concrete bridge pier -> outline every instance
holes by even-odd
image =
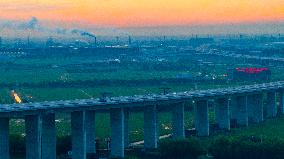
[[[130,112],[129,109],[125,108],[124,111],[124,148],[128,148],[129,146],[129,116]]]
[[[86,138],[85,119],[85,112],[83,111],[76,111],[71,113],[71,122],[72,140],[72,159],[86,159]]]
[[[237,120],[238,108],[238,103],[236,97],[237,96],[232,96],[229,101],[230,113],[230,119],[233,120]]]
[[[185,134],[184,117],[184,102],[180,103],[179,103],[173,106],[172,117],[173,133],[173,137],[176,138],[185,138]]]
[[[197,100],[195,106],[195,127],[197,132],[197,136],[209,136],[209,125],[208,108],[208,100]]]
[[[111,129],[111,156],[117,158],[123,158],[124,156],[124,118],[124,109],[122,108],[116,108],[110,110]]]
[[[279,106],[279,113],[283,115],[284,113],[284,91],[282,88],[279,92],[279,99],[280,97]]]
[[[9,118],[0,118],[0,159],[10,159],[9,148]]]
[[[261,93],[259,94],[254,94],[250,95],[247,97],[248,107],[248,114],[249,120],[255,123],[259,123],[263,121],[263,94]]]
[[[236,98],[238,105],[237,121],[237,124],[243,126],[248,126],[248,119],[247,104],[247,96],[243,95],[245,96],[237,96]]]
[[[218,98],[215,103],[216,104],[215,108],[215,112],[216,120],[217,124],[220,129],[230,130],[230,114],[229,103],[229,99],[227,98]]]
[[[144,109],[144,147],[146,150],[149,149],[156,149],[157,147],[158,137],[158,133],[157,131],[158,127],[157,120],[157,106],[155,105],[151,106],[146,106]]]
[[[41,144],[42,148],[42,158],[40,159],[56,159],[56,135],[55,118],[55,114],[53,113],[51,114],[46,114],[42,115],[42,146]]]
[[[86,137],[86,150],[87,156],[90,155],[92,155],[96,153],[96,143],[95,126],[95,111],[91,110],[87,111],[85,111],[85,121]]]
[[[248,120],[247,103],[247,96],[243,95],[239,95],[237,96],[233,96],[231,99],[231,113],[232,119],[235,119],[237,124],[240,126],[248,126]]]
[[[266,108],[266,116],[267,118],[271,118],[276,117],[277,113],[276,98],[276,91],[271,91],[267,93],[267,104],[265,108]]]
[[[25,116],[25,123],[26,141],[26,158],[29,159],[41,159],[41,124],[41,119],[39,115],[29,115]]]

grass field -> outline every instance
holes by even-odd
[[[67,59],[59,58],[37,59],[18,59],[13,63],[0,64],[0,84],[8,85],[1,88],[0,91],[0,103],[12,103],[14,102],[10,95],[10,90],[15,90],[22,98],[30,97],[29,102],[46,101],[54,100],[75,99],[97,97],[101,96],[101,92],[112,92],[112,96],[117,96],[141,94],[160,93],[159,87],[170,87],[172,91],[186,91],[196,87],[191,83],[183,84],[173,84],[163,83],[159,85],[150,84],[146,84],[143,86],[143,80],[154,79],[162,81],[167,78],[176,78],[176,75],[186,73],[195,74],[199,71],[193,69],[189,71],[187,70],[144,70],[142,69],[134,63],[125,62],[125,64],[107,64],[103,63],[102,66],[95,66],[91,63],[99,60],[92,58],[85,58],[76,57]],[[48,85],[53,82],[60,82],[63,84],[67,82],[84,81],[88,80],[140,80],[142,83],[138,83],[139,85],[134,84],[127,86],[120,85],[114,86],[109,85],[88,87],[83,86],[74,88],[63,87],[49,88]],[[84,67],[94,69],[101,69],[101,71],[91,70],[91,72],[69,72],[65,69],[82,70],[86,69]],[[198,85],[198,89],[217,87],[221,86],[214,86],[207,84]],[[40,86],[31,87],[21,86],[24,84],[30,84],[32,85],[41,84]],[[115,68],[116,70],[112,72],[104,71],[109,68]],[[46,87],[41,87],[43,84]],[[187,64],[190,66],[193,64]],[[225,83],[223,87],[227,85]]]
[[[14,89],[24,98],[29,97],[29,102],[83,98],[100,97],[102,92],[112,92],[112,96],[119,96],[141,94],[161,93],[160,87],[170,87],[172,92],[185,91],[191,90],[196,88],[199,89],[226,87],[243,84],[251,84],[252,82],[225,83],[217,84],[202,83],[197,85],[197,88],[194,83],[184,83],[180,84],[176,83],[163,83],[163,80],[169,78],[175,78],[180,74],[187,74],[196,75],[202,72],[202,73],[210,76],[211,74],[220,75],[226,74],[228,67],[245,67],[247,66],[236,64],[234,65],[226,63],[209,66],[198,67],[195,63],[191,61],[182,63],[176,63],[176,60],[180,57],[176,57],[173,59],[168,59],[168,62],[157,64],[152,61],[147,61],[133,62],[131,58],[129,59],[123,60],[119,63],[100,62],[107,59],[98,59],[95,57],[72,57],[68,58],[24,59],[17,59],[12,63],[5,63],[0,65],[0,84],[5,85],[0,90],[0,103],[10,103],[14,102],[10,95],[10,91]],[[53,82],[59,82],[63,83],[67,82],[84,81],[88,81],[97,80],[139,80],[141,83],[129,85],[106,85],[102,86],[100,85],[89,87],[84,86],[78,87],[61,87],[49,88],[48,85]],[[272,80],[280,80],[284,78],[284,72],[282,68],[274,68],[272,74]],[[143,85],[143,80],[155,79],[161,81],[160,85],[148,83]],[[27,86],[23,86],[23,84],[29,84],[33,85],[38,84],[42,85],[31,87]],[[67,69],[75,70],[75,72],[68,72]],[[116,71],[106,71],[110,68]],[[91,72],[84,72],[84,70],[88,70],[89,68]],[[82,70],[83,72],[76,72],[76,70]],[[172,67],[166,67],[168,64]],[[160,69],[166,66],[164,70]],[[146,69],[143,67],[149,67],[150,67]],[[183,69],[184,67],[188,69]]]
[[[260,135],[266,137],[275,137],[284,138],[284,116],[280,116],[280,117],[273,119],[268,119],[264,121],[265,122],[259,124],[251,125],[247,128],[234,129],[231,131],[231,135],[240,135],[247,136]]]
[[[100,62],[107,59],[97,59],[97,57],[77,57],[36,59],[30,58],[17,59],[12,63],[3,63],[0,67],[0,84],[9,84],[13,87],[4,87],[0,89],[0,103],[12,103],[14,102],[11,96],[10,97],[11,90],[15,90],[22,98],[28,98],[30,102],[48,101],[55,100],[79,99],[84,98],[100,97],[102,92],[111,92],[113,96],[119,96],[143,94],[161,93],[160,87],[170,87],[172,92],[187,91],[195,89],[204,89],[226,87],[244,84],[250,84],[250,82],[213,84],[207,83],[196,84],[192,83],[173,83],[163,83],[159,85],[152,84],[144,85],[132,85],[128,86],[120,85],[115,86],[109,85],[90,87],[58,87],[54,88],[44,87],[22,87],[21,84],[26,83],[40,83],[57,81],[64,82],[70,82],[80,80],[136,80],[157,79],[162,81],[166,78],[174,78],[179,74],[187,73],[196,74],[201,70],[192,62],[175,63],[180,60],[178,56],[168,60],[165,65],[163,64],[159,67],[164,67],[170,64],[172,67],[179,66],[183,66],[190,69],[180,69],[168,68],[168,70],[156,70],[158,69],[143,70],[144,66],[152,65],[156,67],[152,62],[140,60],[140,64],[131,60],[137,57],[122,60],[121,63],[108,63]],[[209,75],[213,73],[218,74],[222,74],[226,73],[227,67],[235,67],[231,64],[225,62],[222,64],[218,64],[213,66],[203,67],[201,72]],[[116,68],[116,71],[112,72],[97,71],[68,73],[66,68],[71,69],[98,68],[102,70],[105,70],[109,68]],[[284,77],[284,72],[282,68],[275,68],[273,73],[272,80],[278,80]],[[108,125],[109,121],[107,115],[103,114],[98,116],[98,124],[103,123],[102,125]],[[58,126],[69,128],[69,123],[67,120],[59,121]],[[167,124],[170,119],[170,115],[161,115],[162,121],[166,121],[162,124]],[[142,115],[138,113],[134,118],[138,119],[133,123],[138,123],[142,117]],[[99,65],[92,65],[97,62]],[[59,132],[59,134],[64,134],[63,132]],[[102,133],[98,132],[98,134],[106,134]],[[62,117],[65,118],[66,114]],[[21,127],[18,128],[20,131]]]
[[[255,83],[249,82],[223,83],[219,84],[205,83],[198,84],[192,83],[162,83],[158,85],[152,84],[122,85],[109,85],[88,87],[84,86],[80,87],[57,87],[53,88],[45,87],[24,87],[21,85],[25,83],[32,84],[38,84],[54,82],[68,82],[94,80],[140,80],[157,79],[161,81],[167,78],[175,78],[180,74],[190,74],[195,75],[201,73],[211,75],[213,74],[222,75],[226,73],[228,64],[217,65],[213,67],[209,66],[201,69],[190,62],[182,64],[172,62],[169,64],[188,67],[189,69],[182,69],[168,68],[164,70],[159,70],[159,68],[142,70],[142,66],[148,65],[147,61],[143,64],[132,63],[128,61],[125,63],[114,64],[90,65],[99,59],[92,57],[89,58],[81,57],[72,58],[59,58],[37,59],[17,59],[13,64],[0,64],[0,84],[11,85],[8,87],[2,87],[0,90],[0,104],[9,103],[14,102],[10,95],[11,90],[15,90],[23,98],[28,98],[30,102],[35,102],[57,100],[63,100],[89,98],[93,98],[100,97],[102,92],[111,92],[113,96],[120,96],[144,94],[161,93],[160,87],[170,87],[172,92],[187,91],[195,89],[203,89],[227,87]],[[284,137],[284,117],[277,119],[270,119],[259,125],[253,125],[248,128],[233,129],[229,135],[252,135],[257,134]],[[134,112],[130,114],[129,126],[130,142],[143,140],[143,112]],[[108,113],[98,113],[96,116],[96,135],[102,140],[110,135],[110,119]],[[71,134],[70,125],[70,114],[57,114],[56,119],[57,134],[59,137],[66,136]],[[171,133],[171,112],[161,112],[158,114],[159,122],[159,134],[163,135]],[[24,136],[24,120],[11,120],[10,129],[11,134],[20,134]],[[194,123],[194,116],[192,111],[185,112],[185,127],[188,129],[193,127]],[[272,81],[284,79],[284,73],[283,68],[274,68],[272,74]],[[214,114],[212,109],[210,112],[210,122],[214,123]],[[69,72],[66,69],[83,70],[83,72]],[[247,67],[244,65],[230,65],[230,67]],[[90,72],[84,72],[85,67],[90,69]],[[116,71],[104,71],[110,68]],[[210,142],[211,138],[205,142]],[[92,69],[98,69],[98,71]]]

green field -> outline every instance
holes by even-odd
[[[185,91],[196,89],[204,89],[226,87],[255,83],[246,81],[238,82],[230,82],[214,83],[214,81],[201,83],[191,83],[193,82],[178,83],[178,78],[174,83],[166,81],[169,79],[174,79],[181,74],[189,74],[195,76],[201,73],[203,77],[217,76],[217,79],[222,79],[221,75],[226,74],[227,68],[234,67],[247,67],[241,64],[231,65],[229,61],[211,66],[198,66],[194,61],[182,62],[176,62],[182,57],[176,57],[172,59],[168,59],[168,62],[162,63],[157,63],[152,61],[142,60],[139,63],[131,61],[131,58],[122,60],[118,63],[100,62],[106,59],[97,59],[94,57],[87,58],[79,57],[71,57],[67,58],[28,59],[16,59],[11,63],[4,63],[0,65],[0,86],[3,86],[0,90],[0,103],[12,103],[14,102],[10,95],[10,90],[15,90],[23,98],[31,102],[71,99],[78,99],[95,97],[100,97],[102,92],[111,92],[113,96],[118,96],[144,94],[161,93],[160,87],[170,87],[172,92]],[[274,68],[272,74],[272,81],[284,79],[284,72],[282,68]],[[95,82],[108,82],[104,84],[99,83],[88,86],[88,82]],[[129,85],[127,81],[133,81]],[[118,82],[124,82],[121,84]]]
[[[264,121],[265,122],[259,124],[251,125],[248,128],[232,129],[231,135],[236,135],[251,136],[255,135],[259,136],[270,137],[275,137],[284,138],[284,117],[282,116],[279,117],[274,119],[268,119]]]
[[[214,83],[214,81],[200,83],[184,82],[186,83],[172,82],[167,82],[168,79],[174,79],[180,74],[187,74],[196,75],[201,74],[210,78],[211,75],[217,76],[220,80],[222,75],[226,73],[228,67],[246,67],[245,65],[239,64],[230,65],[230,61],[225,61],[221,64],[212,66],[203,66],[201,69],[194,61],[184,62],[176,62],[182,57],[176,57],[172,59],[168,59],[168,63],[157,63],[150,61],[131,62],[132,59],[125,59],[118,63],[96,62],[99,60],[91,56],[90,58],[71,57],[69,58],[28,59],[18,59],[11,63],[4,63],[0,65],[0,85],[2,84],[0,91],[0,104],[11,103],[15,103],[11,95],[11,90],[15,90],[19,94],[21,98],[31,102],[92,98],[100,97],[102,92],[111,92],[113,96],[120,96],[144,94],[161,93],[160,87],[170,87],[172,92],[186,91],[198,89],[205,89],[227,87],[256,83],[262,81],[248,82],[244,81],[238,82],[232,82]],[[284,123],[284,118],[276,120],[268,120],[262,124],[242,129],[233,129],[230,134],[232,135],[249,134],[258,133],[256,134],[271,135],[284,136],[283,126],[278,126]],[[129,133],[131,142],[143,140],[143,112],[131,112],[129,122]],[[96,113],[96,136],[102,140],[110,135],[110,121],[108,113]],[[56,124],[58,137],[64,137],[71,135],[70,124],[70,114],[63,114],[56,114]],[[163,111],[158,114],[159,122],[159,134],[163,135],[171,133],[171,113]],[[24,127],[24,120],[11,120],[10,133],[25,136]],[[185,123],[186,129],[193,128],[194,124],[194,120],[193,111],[187,111],[185,114]],[[272,73],[272,81],[284,79],[284,73],[283,68],[275,68]],[[94,81],[103,82],[107,81],[108,83],[100,85],[96,84],[88,87],[88,82]],[[214,124],[214,114],[212,109],[210,112],[210,122]]]
[[[226,61],[212,65],[199,67],[191,57],[182,57],[176,56],[168,58],[166,62],[152,61],[153,57],[132,57],[122,58],[119,63],[107,62],[107,58],[87,57],[73,56],[75,57],[61,58],[63,57],[42,59],[34,58],[20,58],[8,63],[3,62],[0,66],[0,82],[3,86],[0,90],[0,103],[15,103],[11,95],[11,90],[15,90],[19,94],[21,98],[26,99],[30,102],[90,98],[100,97],[102,92],[111,92],[113,96],[119,96],[143,94],[161,93],[160,87],[170,87],[172,92],[185,91],[196,89],[206,89],[213,88],[228,87],[245,84],[250,84],[253,82],[247,82],[203,83],[194,83],[190,82],[182,83],[169,83],[163,80],[170,78],[174,78],[179,74],[187,73],[194,75],[201,73],[205,75],[221,75],[226,73],[228,67],[246,67],[241,64],[232,64],[231,61]],[[109,80],[111,82],[103,85],[97,84],[90,86],[83,85],[73,86],[72,82],[91,81],[98,81]],[[284,72],[282,68],[274,68],[272,74],[272,80],[284,79]],[[108,125],[109,121],[107,115],[98,115],[98,124],[103,123],[102,125]],[[127,84],[127,82],[121,84],[112,84],[112,82],[121,81],[127,81],[129,80],[137,80],[138,83]],[[165,124],[171,119],[168,115],[162,115],[161,117]],[[69,128],[69,121],[62,120],[63,124],[57,123],[63,127]],[[146,80],[153,80],[160,81],[160,84],[152,83]],[[142,115],[138,113],[136,122],[141,120]],[[59,86],[52,87],[53,82],[59,82]],[[138,59],[139,62],[133,62],[133,59]],[[113,69],[116,71],[104,71],[109,69]],[[64,86],[68,81],[70,85]],[[59,115],[59,117],[64,117],[67,115]],[[58,132],[58,134],[67,134],[62,132]],[[90,70],[85,73],[84,70]],[[106,134],[99,132],[97,134]],[[73,71],[68,71],[68,69]]]

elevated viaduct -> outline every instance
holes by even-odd
[[[115,97],[103,99],[89,99],[58,101],[51,101],[36,103],[12,104],[9,105],[5,104],[0,105],[0,159],[9,159],[9,120],[15,118],[21,118],[25,119],[26,146],[26,159],[56,159],[56,137],[55,114],[60,112],[71,113],[72,153],[72,159],[85,159],[88,153],[96,153],[95,134],[95,116],[96,112],[101,111],[109,112],[111,125],[111,155],[114,157],[124,157],[124,150],[129,144],[128,120],[130,112],[137,109],[144,112],[144,149],[153,149],[157,148],[158,137],[157,120],[158,108],[170,105],[170,109],[172,112],[172,136],[175,138],[185,138],[184,113],[184,103],[188,101],[194,101],[195,127],[197,132],[197,136],[209,136],[210,132],[209,126],[208,107],[208,101],[213,100],[215,104],[216,122],[220,129],[230,130],[230,120],[235,119],[238,125],[245,126],[249,126],[249,121],[259,123],[268,118],[273,118],[279,113],[284,114],[284,98],[283,94],[284,90],[284,82],[281,81],[268,83],[242,86],[230,88],[215,89],[174,93],[163,95],[149,95],[133,96]],[[279,111],[278,111],[276,94],[280,97]],[[266,96],[268,101],[264,106],[263,97]]]

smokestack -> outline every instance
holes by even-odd
[[[95,43],[95,47],[97,47],[97,37],[95,35],[94,39]]]
[[[119,45],[119,38],[120,37],[116,36],[116,44]]]
[[[27,47],[30,48],[30,36],[28,36],[27,41]]]
[[[128,40],[129,46],[131,46],[132,42],[131,36],[130,35]]]

